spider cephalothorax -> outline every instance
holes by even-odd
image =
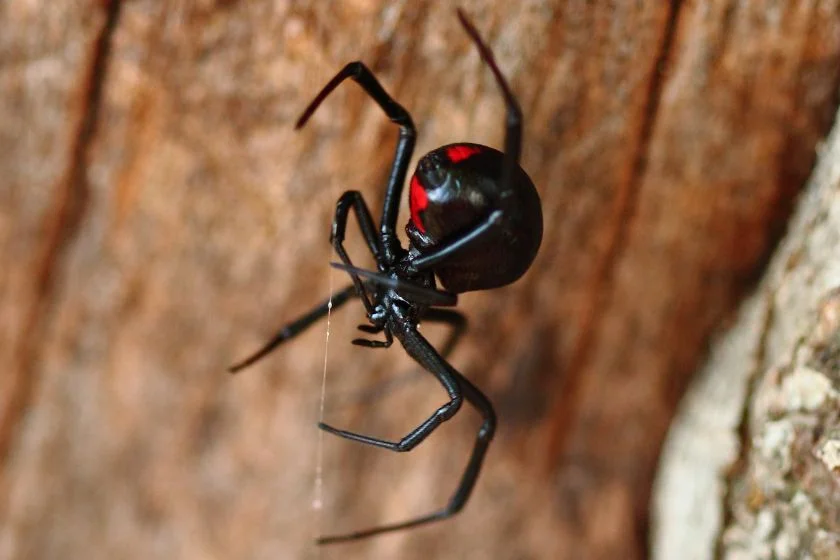
[[[372,348],[390,347],[395,337],[413,359],[439,380],[449,399],[412,431],[398,441],[388,441],[319,424],[320,429],[351,440],[399,452],[411,450],[459,410],[465,400],[483,417],[469,461],[450,503],[438,511],[405,522],[319,539],[321,544],[352,540],[444,519],[460,511],[470,496],[496,426],[496,416],[487,397],[444,359],[463,331],[467,320],[458,312],[447,308],[457,304],[457,293],[501,287],[514,281],[527,271],[537,252],[542,238],[542,216],[539,198],[531,180],[519,165],[522,113],[491,53],[460,9],[458,18],[493,74],[506,102],[506,128],[504,152],[477,144],[461,143],[444,146],[423,156],[409,182],[410,219],[405,229],[410,240],[408,250],[401,247],[396,231],[399,204],[417,134],[409,113],[388,95],[368,68],[361,62],[350,63],[328,83],[305,110],[295,126],[301,128],[325,98],[347,78],[355,80],[401,130],[387,187],[378,228],[360,192],[347,190],[338,200],[330,240],[342,263],[332,265],[347,271],[353,283],[331,297],[333,309],[358,296],[365,308],[369,324],[358,327],[365,333],[384,335],[384,340],[354,339],[352,344]],[[280,331],[256,353],[230,368],[233,373],[250,365],[327,314],[331,302],[324,302]],[[349,211],[354,211],[364,238],[377,264],[377,272],[354,267],[343,246]],[[449,324],[453,333],[440,353],[416,330],[420,321]],[[435,276],[447,290],[436,290]]]

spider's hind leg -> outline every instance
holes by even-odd
[[[318,538],[318,544],[330,544],[355,540],[383,533],[406,529],[445,519],[458,513],[468,501],[477,480],[488,448],[496,430],[496,416],[490,401],[480,390],[448,364],[432,346],[416,330],[400,334],[400,339],[409,354],[438,379],[449,393],[450,401],[441,407],[430,417],[398,442],[390,442],[337,429],[322,423],[318,426],[326,431],[347,439],[396,451],[409,451],[423,441],[441,424],[456,414],[463,400],[471,404],[482,416],[483,422],[477,434],[470,458],[456,489],[446,506],[432,513],[402,522],[368,529],[346,534]]]
[[[446,391],[450,400],[441,406],[421,424],[397,441],[390,441],[338,429],[324,423],[319,423],[320,428],[337,436],[354,441],[398,452],[410,451],[428,437],[436,428],[456,414],[462,403],[461,386],[457,379],[458,374],[440,355],[428,341],[414,328],[403,329],[398,326],[394,332],[409,355],[437,379]],[[397,321],[404,321],[405,317],[399,317]],[[395,315],[400,311],[392,310]]]
[[[483,61],[490,69],[504,98],[506,107],[504,152],[505,156],[502,173],[502,184],[506,187],[511,184],[514,171],[518,164],[521,150],[522,124],[522,111],[507,81],[498,66],[491,49],[485,44],[477,30],[462,10],[459,7],[456,11],[461,24],[476,46]]]
[[[429,308],[423,318],[422,322],[437,323],[447,325],[451,329],[439,352],[441,356],[445,359],[450,355],[457,345],[466,331],[467,327],[467,318],[461,313],[455,310],[451,309]]]

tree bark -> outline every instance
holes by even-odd
[[[837,124],[821,152],[820,163],[792,221],[789,233],[777,252],[758,290],[743,306],[738,320],[716,344],[710,359],[696,379],[681,406],[664,449],[656,491],[654,548],[657,558],[835,558],[840,554],[840,417],[837,404],[840,397],[840,179],[840,128]]]
[[[357,305],[332,314],[327,346],[324,325],[311,330],[236,378],[223,370],[348,280],[330,269],[329,227],[336,197],[345,189],[360,189],[374,211],[380,207],[397,130],[354,85],[341,86],[298,134],[292,124],[317,90],[347,61],[362,59],[413,116],[420,133],[416,155],[456,140],[501,146],[504,104],[449,6],[426,2],[107,2],[10,0],[0,8],[0,311],[0,356],[8,371],[0,380],[0,544],[3,557],[468,558],[637,558],[646,555],[648,497],[661,439],[709,337],[762,270],[836,110],[840,70],[840,0],[775,2],[534,0],[518,3],[467,2],[463,6],[493,49],[527,116],[522,166],[539,186],[545,220],[544,244],[531,270],[513,286],[460,298],[472,328],[451,361],[497,404],[501,425],[472,500],[457,519],[412,532],[316,551],[312,537],[408,518],[445,504],[467,458],[478,420],[462,413],[411,454],[396,455],[325,437],[316,432],[323,368],[326,361],[326,422],[377,436],[397,439],[441,404],[446,395],[395,346],[386,352],[355,348],[348,343],[364,316]],[[323,472],[322,510],[311,510],[316,473]],[[350,240],[351,252],[366,267],[358,237]],[[446,335],[433,327],[423,331],[437,344]]]

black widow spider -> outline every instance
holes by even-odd
[[[338,199],[330,240],[343,264],[331,263],[349,274],[353,283],[332,296],[332,306],[338,307],[353,297],[361,298],[370,324],[358,328],[368,334],[383,333],[385,340],[353,339],[352,344],[372,348],[387,348],[396,336],[408,355],[438,379],[450,400],[399,441],[393,442],[338,429],[320,422],[318,428],[344,438],[398,452],[411,451],[444,422],[455,416],[465,399],[483,418],[470,458],[456,491],[446,506],[436,512],[407,521],[341,535],[318,538],[319,545],[353,540],[445,519],[460,511],[471,494],[496,426],[496,416],[488,398],[443,358],[465,327],[465,317],[455,310],[438,309],[456,305],[458,293],[504,286],[518,279],[529,267],[538,250],[542,235],[542,215],[539,197],[528,175],[519,167],[522,113],[492,54],[462,10],[457,10],[458,18],[492,72],[506,102],[505,153],[479,144],[459,143],[440,147],[421,158],[409,184],[410,219],[405,229],[410,241],[407,250],[402,247],[395,231],[401,193],[417,135],[410,114],[387,94],[372,73],[362,62],[350,62],[317,95],[295,124],[299,130],[322,102],[346,78],[354,79],[401,130],[385,194],[379,234],[360,191],[347,191]],[[280,330],[266,345],[251,356],[230,368],[231,373],[244,369],[327,314],[327,301]],[[349,211],[354,211],[362,233],[377,264],[377,273],[354,267],[343,246]],[[416,329],[420,321],[446,323],[454,329],[447,350],[440,354]],[[436,289],[436,275],[446,291]]]

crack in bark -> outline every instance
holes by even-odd
[[[60,277],[62,260],[79,231],[88,197],[88,187],[86,177],[88,152],[97,127],[107,64],[111,49],[112,39],[119,17],[121,0],[105,0],[105,19],[91,49],[90,62],[83,86],[82,101],[73,141],[71,145],[69,163],[55,190],[53,206],[46,213],[42,226],[42,241],[33,258],[33,302],[23,321],[25,333],[15,353],[13,375],[0,422],[0,464],[7,465],[7,459],[20,421],[29,405],[38,383],[38,366],[41,343],[47,332],[54,306],[52,300]]]
[[[733,497],[733,491],[735,483],[744,474],[752,447],[749,436],[749,421],[751,397],[754,393],[761,378],[761,374],[766,368],[766,360],[769,336],[776,313],[774,301],[776,289],[768,289],[763,298],[765,306],[761,323],[761,329],[755,351],[752,369],[748,375],[745,392],[745,398],[736,430],[741,446],[737,456],[726,475],[725,486],[722,500],[723,508],[721,524],[714,547],[714,559],[719,560],[724,558],[725,554],[723,538],[726,528],[734,518]]]

